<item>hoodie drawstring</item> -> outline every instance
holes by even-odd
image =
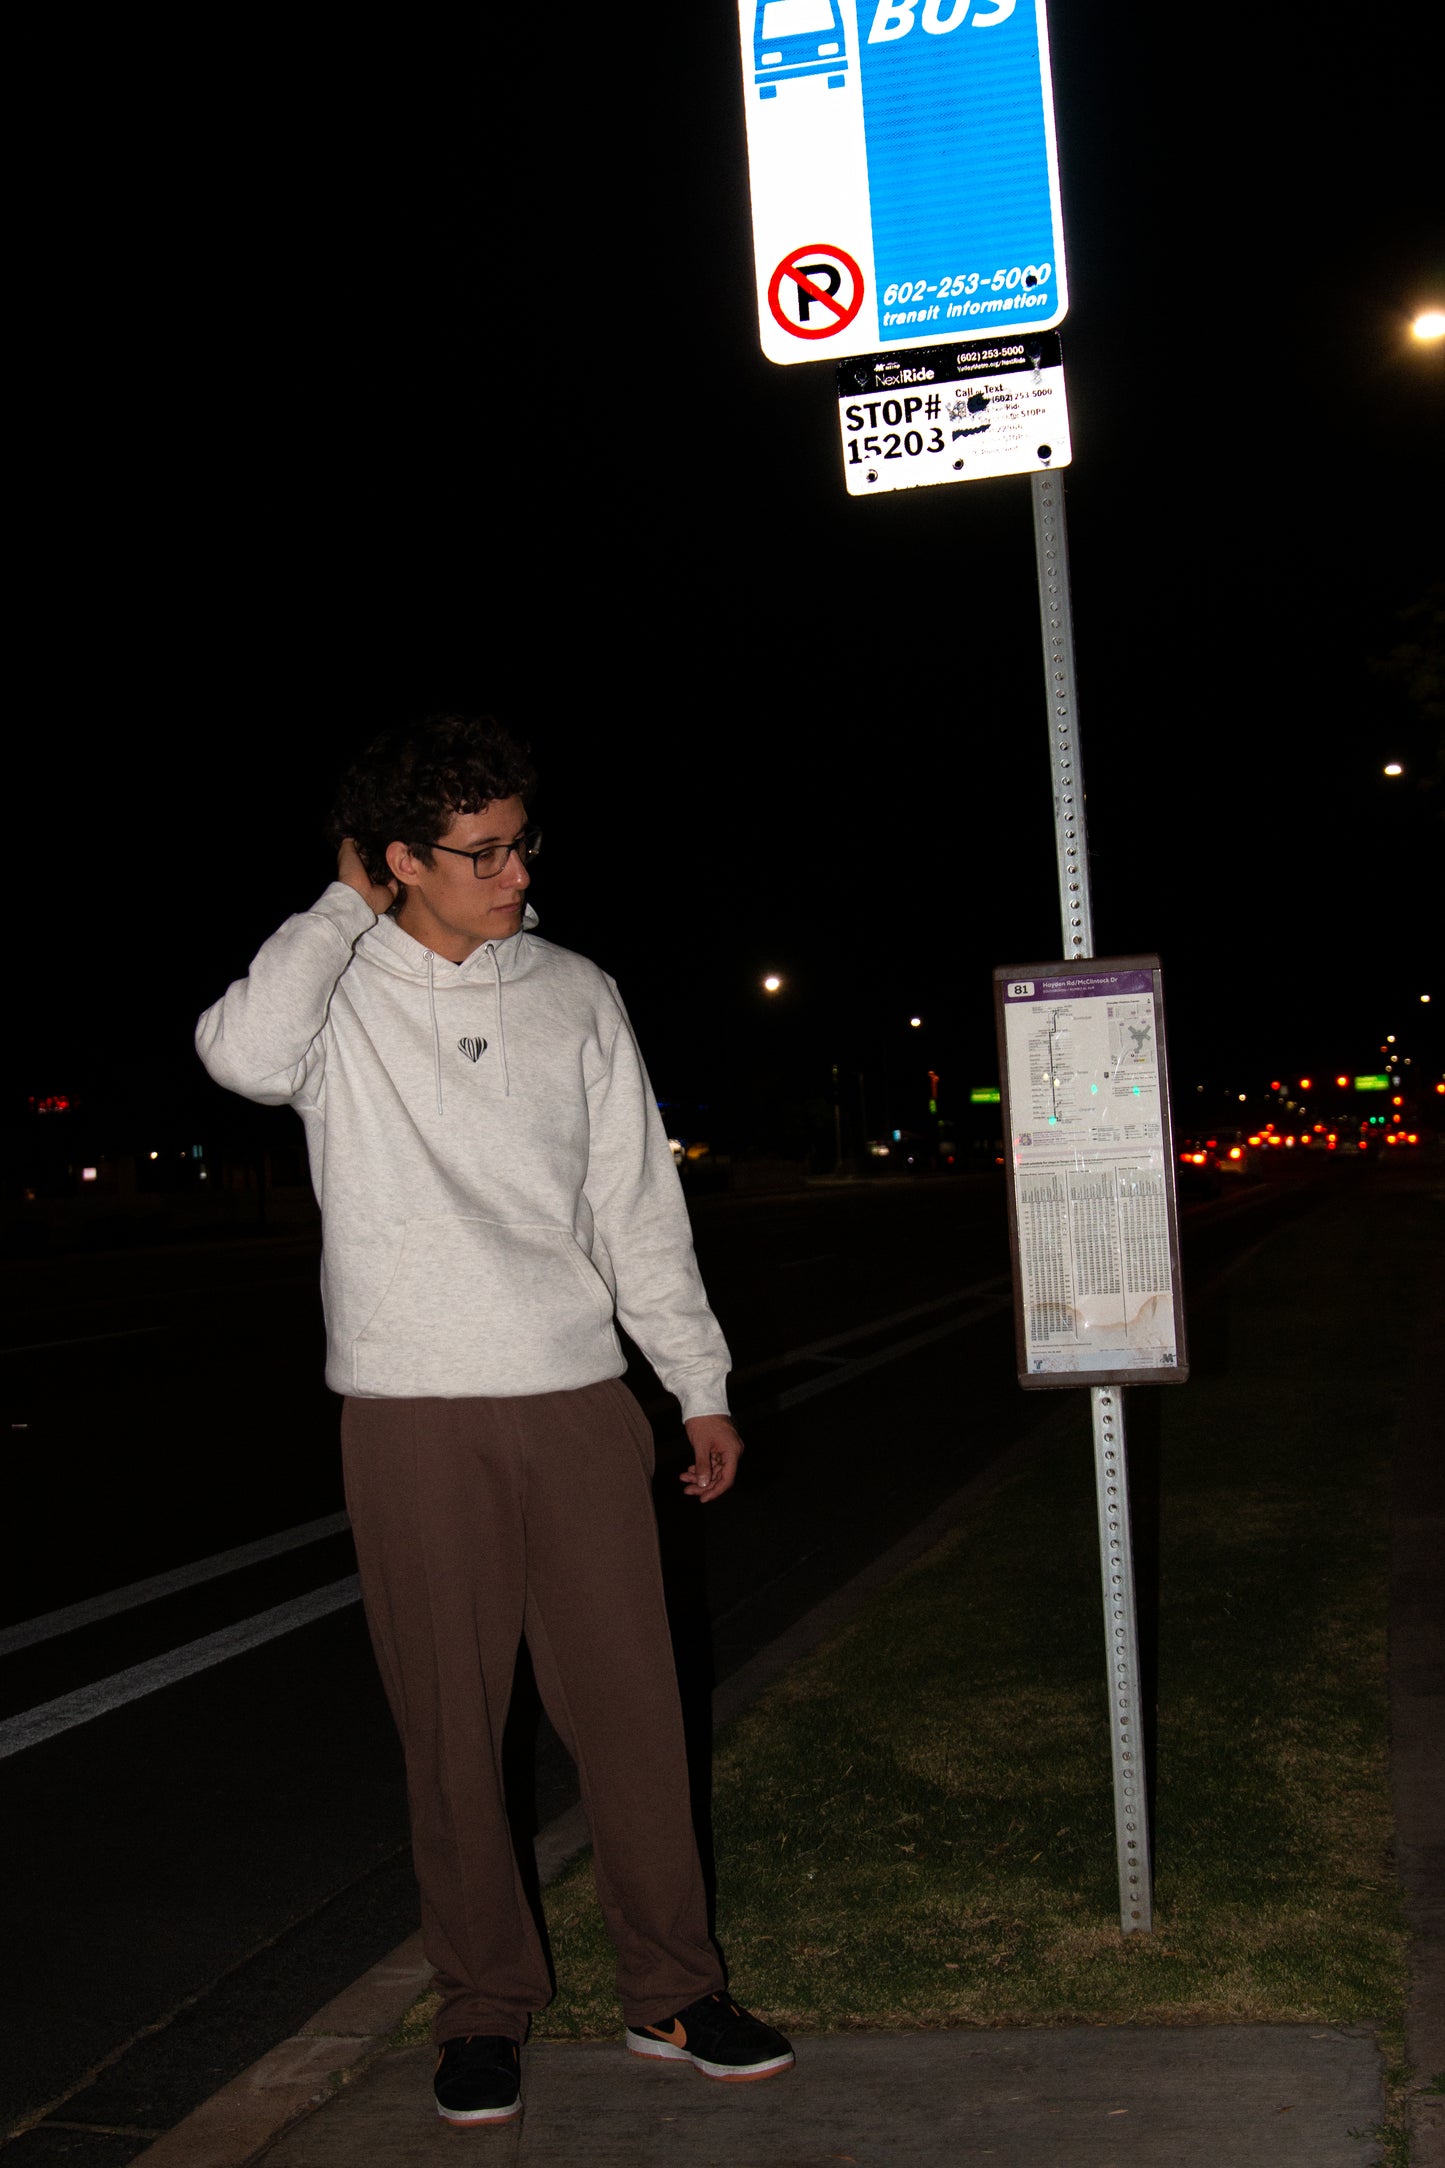
[[[431,951],[426,951],[427,977],[430,1015],[433,1035],[435,1098],[437,1113],[444,1113],[442,1066],[439,1024],[435,994],[435,957]],[[498,1044],[504,1083],[504,1096],[510,1096],[510,1079],[506,1053],[503,1011],[502,976],[495,945],[488,943],[485,948],[493,969],[496,987]]]
[[[510,1096],[510,1085],[505,1043],[503,1011],[502,979],[495,944],[488,944],[488,950],[494,973],[496,985],[499,1050],[504,1080],[504,1096]]]
[[[436,1109],[439,1114],[444,1112],[441,1048],[435,994],[434,965],[435,959],[432,953],[427,951],[427,973],[430,1014],[433,1034],[435,1091]]]

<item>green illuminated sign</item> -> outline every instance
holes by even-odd
[[[1353,1081],[1355,1091],[1385,1091],[1390,1089],[1392,1079],[1386,1074],[1367,1074],[1356,1076]]]
[[[970,1090],[969,1097],[971,1105],[998,1104],[1001,1100],[1001,1091],[996,1087],[975,1087]]]

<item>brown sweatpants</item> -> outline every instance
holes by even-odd
[[[723,1984],[719,1956],[707,1933],[705,1900],[691,1820],[680,1708],[662,1592],[650,1482],[654,1452],[647,1418],[618,1379],[575,1390],[503,1399],[347,1399],[341,1420],[345,1486],[370,1634],[404,1749],[425,1948],[443,1998],[434,2029],[438,2041],[473,2032],[524,2038],[529,2017],[550,1999],[548,1972],[514,1857],[503,1796],[501,1745],[519,1639],[525,1634],[544,1707],[576,1764],[594,1847],[598,1895],[618,1959],[618,1993],[628,2023],[655,2023]]]

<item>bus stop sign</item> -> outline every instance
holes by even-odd
[[[739,0],[760,333],[764,355],[782,364],[1049,329],[1062,321],[1067,305],[1045,0]]]

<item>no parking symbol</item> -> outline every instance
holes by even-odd
[[[849,253],[833,244],[809,244],[790,250],[773,272],[767,293],[770,310],[778,325],[797,338],[817,340],[834,336],[851,324],[862,306],[865,282],[859,265]]]

